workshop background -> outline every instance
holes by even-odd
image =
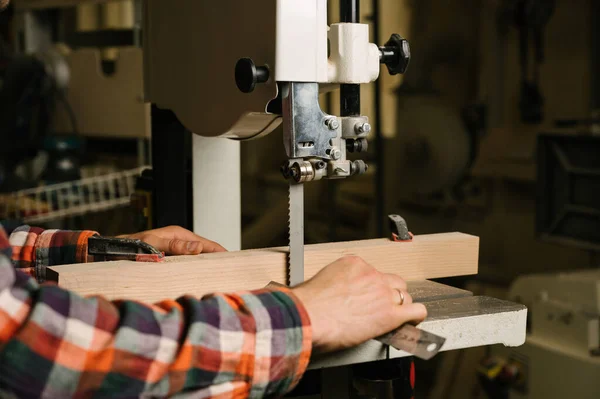
[[[478,348],[441,354],[430,362],[417,362],[417,398],[499,398],[570,397],[579,398],[598,391],[600,363],[600,228],[600,113],[600,81],[596,74],[600,60],[600,2],[591,0],[362,0],[362,21],[373,22],[372,40],[381,44],[393,31],[403,35],[411,42],[412,60],[406,76],[390,76],[383,72],[376,84],[362,86],[362,115],[369,115],[373,126],[367,158],[369,173],[341,181],[314,182],[306,187],[305,223],[306,243],[354,240],[387,236],[386,214],[402,214],[414,234],[459,231],[481,237],[479,275],[444,281],[476,293],[523,301],[529,308],[530,328],[527,345],[520,348]],[[157,224],[153,211],[153,166],[152,129],[157,122],[151,105],[144,102],[141,1],[16,0],[0,17],[0,221],[9,228],[24,223],[54,228],[94,229],[107,236],[149,229]],[[280,128],[268,137],[242,143],[242,248],[287,245],[288,186],[278,170],[285,155]],[[551,297],[558,288],[562,304],[554,309],[544,295],[527,298],[529,288],[547,284]],[[340,97],[334,92],[321,96],[322,109],[336,114]],[[564,378],[564,390],[540,391],[540,387],[559,377]],[[549,272],[548,279],[529,284],[526,275]],[[185,171],[192,162],[182,155]],[[329,2],[332,10],[339,9],[335,0]]]

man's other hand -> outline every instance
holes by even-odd
[[[190,231],[178,226],[171,226],[128,235],[122,235],[117,238],[138,239],[169,255],[194,255],[202,253],[223,252],[227,250],[217,243],[197,235]]]
[[[406,292],[407,286],[403,279],[395,275],[381,273],[360,258],[349,256],[341,259],[324,268],[310,280],[292,289],[304,305],[310,318],[313,332],[313,347],[318,352],[327,352],[352,347],[384,334],[408,322],[421,322],[428,314],[423,304],[413,304],[411,296]]]

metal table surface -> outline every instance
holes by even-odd
[[[520,346],[525,342],[526,330],[527,308],[523,305],[486,296],[473,296],[471,292],[429,281],[408,282],[408,291],[416,302],[424,303],[428,310],[428,318],[417,326],[426,331],[445,337],[446,341],[441,351],[446,351],[481,346],[500,344],[507,346]],[[400,357],[411,356],[408,353],[391,348],[377,341],[371,340],[357,347],[339,352],[313,357],[308,369],[328,368]]]

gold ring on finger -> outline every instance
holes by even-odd
[[[404,304],[405,300],[405,296],[402,290],[398,289],[396,290],[399,292],[400,296],[400,302],[399,304],[400,306]]]

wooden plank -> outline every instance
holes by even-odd
[[[60,266],[49,268],[58,274],[58,281],[61,286],[84,295],[102,295],[110,299],[125,298],[153,302],[188,294],[199,296],[213,292],[222,292],[261,288],[271,281],[285,283],[286,277],[287,247],[166,258],[163,263],[140,263],[120,261]],[[417,236],[409,243],[397,243],[384,239],[309,245],[305,247],[305,277],[310,278],[328,264],[346,255],[358,255],[382,272],[399,274],[408,281],[477,274],[479,241],[478,237],[460,233],[445,233]]]

